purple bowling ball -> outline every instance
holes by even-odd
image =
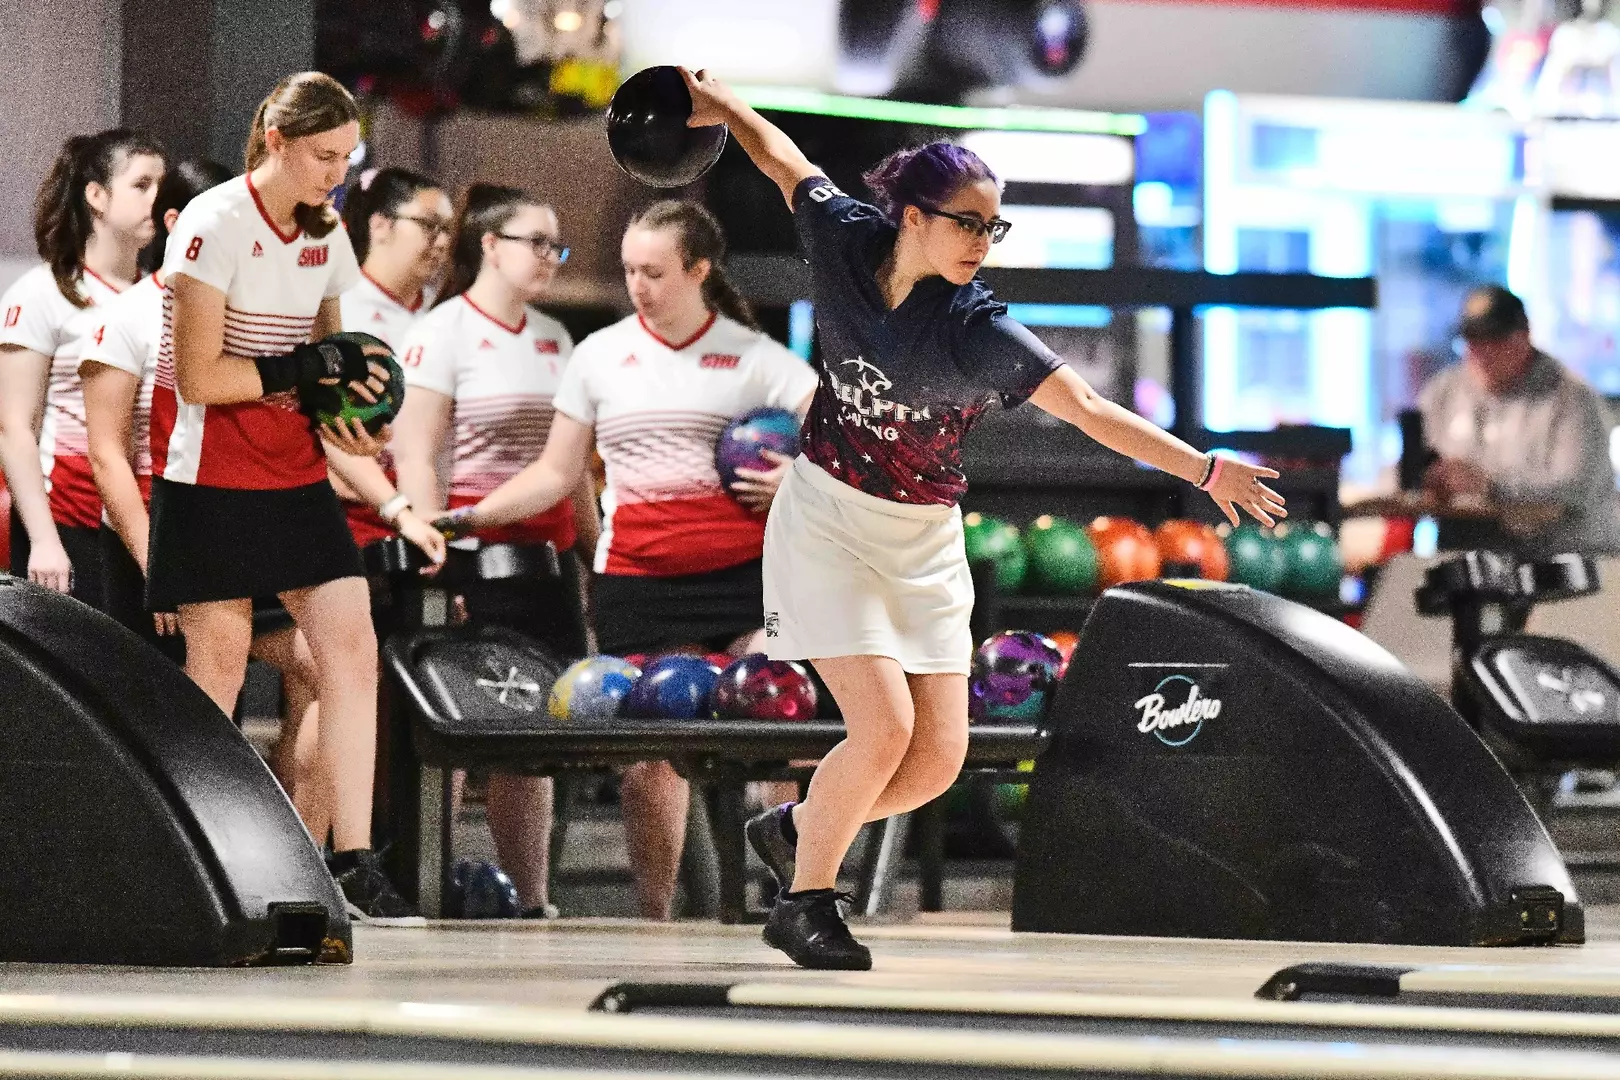
[[[800,420],[793,412],[777,408],[763,407],[746,413],[730,422],[721,433],[716,446],[716,467],[725,490],[730,493],[739,468],[764,471],[774,467],[775,463],[764,457],[761,451],[770,450],[792,457],[799,451]]]
[[[1058,684],[1063,658],[1056,644],[1042,634],[1025,631],[1002,631],[985,640],[975,653],[970,676],[970,719],[976,722],[1033,723],[1042,717]]]

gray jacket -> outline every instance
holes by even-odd
[[[1570,551],[1597,554],[1620,552],[1620,502],[1609,452],[1611,419],[1605,402],[1592,388],[1538,349],[1522,383],[1500,394],[1480,387],[1460,362],[1434,376],[1418,395],[1426,442],[1443,457],[1475,462],[1491,480],[1491,498],[1503,502],[1557,503],[1565,508],[1564,514],[1548,528],[1520,537],[1524,554],[1531,557]]]

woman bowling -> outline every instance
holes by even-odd
[[[724,238],[711,214],[691,202],[666,201],[650,207],[629,223],[621,247],[626,284],[637,313],[582,340],[563,377],[549,439],[540,458],[473,508],[456,513],[457,533],[515,520],[559,503],[587,474],[593,439],[606,464],[605,521],[595,560],[593,603],[599,647],[608,654],[726,651],[736,656],[759,649],[761,636],[761,555],[765,514],[786,467],[746,473],[734,492],[724,491],[715,466],[716,440],[729,421],[757,407],[770,406],[804,413],[816,379],[807,363],[759,331],[749,310],[724,277]],[[689,788],[666,761],[632,765],[623,778],[624,815],[640,910],[647,918],[670,918],[686,824]]]
[[[995,302],[975,273],[1010,224],[1000,218],[1000,184],[978,156],[943,141],[892,155],[865,177],[880,205],[866,205],[837,190],[786,136],[713,77],[683,71],[693,100],[691,126],[725,124],[752,160],[782,190],[810,265],[820,341],[819,382],[804,434],[803,449],[772,504],[764,545],[764,609],[771,657],[812,660],[842,709],[848,737],[820,762],[803,802],[768,811],[748,823],[748,839],[784,886],[763,933],[766,941],[806,967],[867,969],[872,958],[844,923],[836,883],[841,861],[863,823],[917,808],[944,792],[959,774],[967,744],[971,590],[958,502],[967,485],[960,467],[962,438],[989,405],[1011,408],[1028,399],[1120,454],[1151,464],[1207,491],[1235,525],[1244,510],[1267,524],[1284,513],[1282,498],[1261,482],[1277,473],[1202,453],[1099,395]]]
[[[346,89],[328,76],[310,71],[281,80],[257,110],[246,149],[246,174],[194,198],[176,222],[165,257],[166,322],[152,404],[153,480],[148,598],[154,610],[178,610],[187,645],[186,671],[227,714],[240,692],[253,629],[252,598],[277,596],[303,632],[313,657],[320,706],[317,767],[331,796],[332,874],[350,902],[365,914],[387,916],[409,912],[370,852],[378,661],[367,584],[339,502],[327,480],[326,443],[341,451],[329,460],[340,473],[349,457],[375,457],[382,445],[361,427],[340,420],[315,432],[299,401],[324,383],[342,382],[363,399],[382,393],[387,370],[367,358],[378,350],[341,337],[339,298],[360,276],[349,240],[326,197],[341,181],[358,140],[358,108]]]

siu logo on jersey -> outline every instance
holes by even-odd
[[[305,247],[300,251],[297,265],[302,268],[320,267],[326,265],[328,260],[328,245],[322,245]]]
[[[560,346],[558,342],[553,340],[535,340],[535,346],[538,354],[551,355],[555,355],[560,354]]]
[[[740,362],[740,355],[708,353],[702,356],[700,360],[700,368],[709,369],[731,370],[737,368]]]

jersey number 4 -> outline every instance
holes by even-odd
[[[185,252],[186,259],[190,261],[196,261],[199,256],[203,241],[203,237],[194,237],[191,240]]]

